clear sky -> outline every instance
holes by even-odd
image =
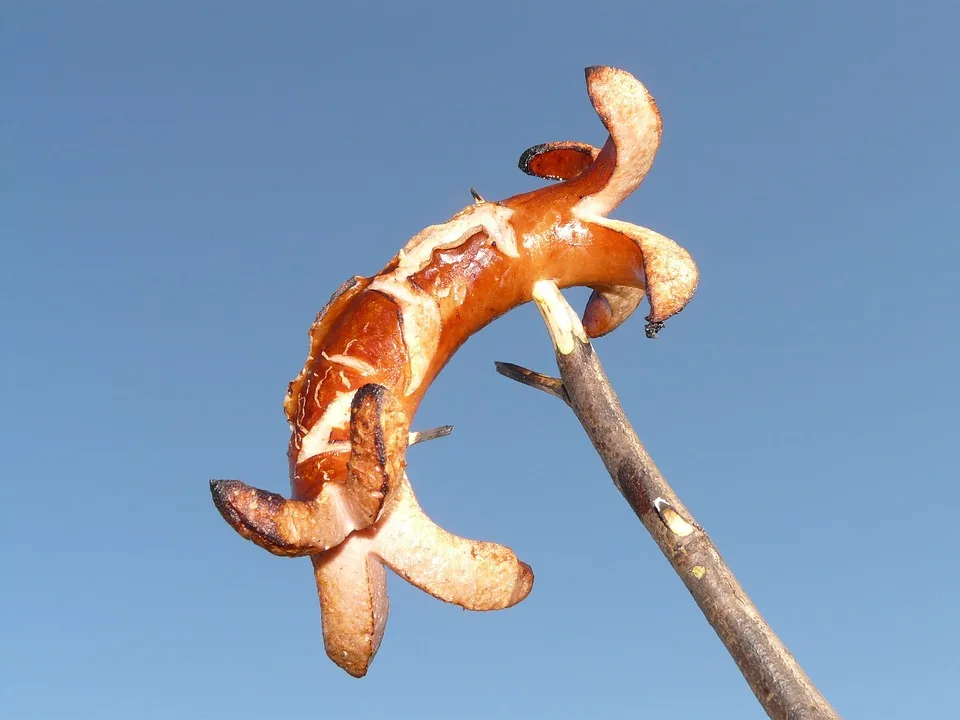
[[[875,718],[955,717],[960,633],[956,543],[960,242],[958,5],[951,3],[504,3],[6,2],[2,9],[2,182],[0,224],[2,611],[2,714],[10,718],[216,718],[763,717],[759,705],[678,579],[615,490],[573,416],[558,402],[496,376],[494,359],[553,370],[552,349],[535,309],[524,306],[470,340],[429,392],[415,426],[456,425],[452,438],[410,449],[409,474],[427,512],[451,531],[511,545],[538,575],[531,597],[508,612],[473,614],[445,605],[391,576],[391,616],[381,650],[365,680],[351,679],[325,657],[310,562],[276,558],[239,539],[209,501],[208,478],[227,477],[287,492],[283,391],[306,357],[306,328],[332,291],[351,274],[372,275],[421,227],[444,220],[470,202],[469,186],[495,200],[539,185],[515,168],[527,146],[561,138],[601,143],[606,136],[585,95],[582,70],[593,63],[624,67],[650,87],[664,116],[663,146],[648,180],[614,215],[655,229],[685,244],[702,269],[701,289],[691,306],[651,342],[638,318],[596,344],[623,403],[657,462],[786,644],[842,715]]]

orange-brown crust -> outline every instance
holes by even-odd
[[[309,356],[301,373],[290,383],[284,407],[292,432],[288,450],[293,500],[232,481],[218,481],[210,485],[220,514],[242,535],[277,555],[311,555],[320,592],[325,643],[331,658],[354,676],[364,675],[381,640],[388,610],[383,564],[434,596],[474,610],[500,609],[521,601],[532,589],[533,572],[506,547],[457,537],[436,526],[420,509],[404,472],[410,423],[429,385],[460,346],[488,323],[537,294],[541,306],[545,291],[558,295],[557,287],[587,286],[596,290],[586,309],[585,328],[591,336],[608,332],[626,320],[645,295],[649,300],[648,335],[653,335],[667,318],[681,311],[696,290],[698,272],[688,253],[674,242],[650,230],[606,217],[639,184],[652,164],[661,136],[660,114],[646,89],[626,72],[597,66],[586,71],[589,96],[610,135],[600,150],[582,143],[549,143],[531,148],[521,158],[520,167],[529,174],[561,182],[494,203],[480,199],[444,223],[424,228],[375,277],[351,279],[336,292],[311,327]]]
[[[431,381],[468,337],[510,309],[530,300],[534,282],[551,278],[561,287],[584,285],[598,289],[586,312],[587,331],[592,337],[607,333],[625,320],[648,291],[652,302],[660,297],[660,307],[652,306],[649,320],[659,323],[682,308],[692,291],[685,285],[679,293],[646,286],[667,277],[677,264],[669,260],[674,243],[656,256],[647,256],[627,223],[610,222],[586,212],[595,207],[610,208],[623,198],[610,195],[609,183],[619,192],[629,193],[642,179],[660,142],[660,114],[646,90],[628,74],[609,68],[587,68],[589,94],[611,135],[601,151],[584,143],[549,143],[529,149],[520,161],[528,172],[546,177],[558,177],[564,181],[496,203],[478,203],[509,214],[509,226],[516,239],[516,255],[504,251],[484,228],[464,240],[451,232],[415,271],[403,277],[406,294],[434,299],[439,325],[436,344],[427,354],[404,336],[403,299],[384,294],[377,282],[395,277],[404,260],[403,251],[373,278],[354,278],[337,291],[310,331],[311,347],[305,368],[291,385],[285,405],[293,430],[289,451],[293,497],[300,499],[316,497],[325,482],[342,482],[347,450],[303,457],[302,441],[339,395],[371,381],[391,389],[411,419]],[[412,392],[403,392],[411,377],[411,353],[426,363],[422,381]],[[632,143],[618,124],[636,122],[645,135]],[[369,375],[329,359],[345,357],[371,367]],[[346,444],[348,429],[331,428],[330,442]],[[643,112],[632,112],[629,102],[646,102]],[[626,156],[639,166],[624,167]],[[690,262],[693,284],[696,288],[695,267]],[[680,261],[691,262],[684,251]]]
[[[514,211],[512,222],[518,236],[531,239],[518,258],[509,258],[491,247],[487,237],[481,232],[457,248],[434,252],[433,261],[411,279],[425,294],[439,298],[441,325],[439,344],[420,390],[405,398],[400,390],[406,381],[406,346],[397,302],[368,287],[373,278],[360,281],[334,301],[311,338],[322,336],[322,342],[314,342],[306,368],[290,386],[300,391],[288,405],[295,407],[290,452],[293,496],[301,500],[317,496],[324,482],[324,470],[330,479],[338,478],[347,458],[323,456],[297,463],[303,437],[339,393],[371,381],[394,389],[411,419],[430,382],[469,337],[514,307],[530,300],[534,281],[553,277],[561,287],[598,284],[639,285],[643,282],[643,257],[638,247],[615,232],[599,226],[585,228],[581,235],[562,243],[551,237],[553,228],[577,222],[570,214],[559,211],[553,213],[533,212],[526,194],[499,203]],[[328,357],[347,354],[376,368],[376,374],[369,376],[331,362]],[[332,434],[333,440],[346,440],[347,429]],[[340,317],[330,317],[333,311],[341,311]]]
[[[347,458],[345,453],[326,454],[298,461],[302,440],[306,432],[315,425],[325,410],[338,394],[372,382],[389,388],[403,385],[405,371],[404,366],[405,353],[398,310],[395,303],[379,293],[365,289],[372,279],[362,278],[349,290],[330,303],[330,309],[311,330],[311,351],[304,369],[291,385],[286,406],[294,409],[288,416],[292,426],[289,454],[293,497],[299,499],[310,499],[318,495],[326,478],[335,482],[344,480]],[[328,358],[348,354],[352,357],[375,368],[375,373],[365,375],[350,367],[341,366]],[[334,441],[349,441],[349,428],[334,428],[331,435]]]
[[[332,324],[342,317],[351,300],[369,284],[369,279],[356,276],[344,282],[336,291],[327,303],[320,311],[309,331],[310,349],[307,362],[296,378],[289,383],[287,393],[284,399],[284,409],[288,422],[293,423],[298,411],[298,400],[302,393],[303,385],[310,368],[310,361],[320,355],[327,334]]]

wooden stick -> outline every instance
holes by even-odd
[[[539,285],[533,294],[553,340],[561,379],[551,378],[513,365],[497,363],[498,372],[565,400],[579,419],[617,487],[673,567],[724,644],[770,718],[810,719],[839,717],[760,614],[725,563],[710,537],[694,519],[667,483],[630,424],[576,316],[554,284],[550,287]]]

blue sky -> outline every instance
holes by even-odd
[[[676,238],[697,258],[703,281],[694,303],[651,342],[637,318],[596,345],[627,411],[668,479],[716,543],[762,612],[841,715],[877,718],[952,717],[960,630],[955,544],[958,329],[958,56],[953,48],[960,12],[950,3],[608,3],[424,4],[11,2],[3,6],[0,316],[2,323],[2,706],[10,718],[412,717],[763,716],[745,683],[681,584],[617,493],[572,415],[556,401],[497,377],[494,359],[552,371],[552,349],[535,309],[522,307],[473,338],[433,385],[415,425],[455,424],[453,437],[410,450],[409,475],[427,512],[453,532],[509,544],[538,574],[532,596],[511,611],[475,615],[440,603],[391,576],[391,616],[382,648],[367,678],[351,679],[326,659],[309,561],[278,559],[237,538],[209,502],[208,478],[238,478],[279,492],[288,489],[282,395],[306,356],[306,329],[331,292],[352,274],[373,274],[421,227],[444,220],[470,201],[468,187],[499,199],[538,185],[515,168],[527,146],[561,138],[601,143],[605,135],[585,96],[582,67],[603,63],[629,69],[652,90],[664,117],[663,146],[645,185],[614,214]]]

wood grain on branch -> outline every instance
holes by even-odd
[[[552,336],[561,378],[551,378],[515,365],[496,363],[499,373],[564,400],[575,413],[598,452],[616,486],[673,567],[738,666],[769,717],[789,719],[840,718],[760,614],[722,558],[712,540],[695,520],[663,477],[627,419],[595,353],[579,326],[579,319],[554,286],[541,288],[534,296]]]

